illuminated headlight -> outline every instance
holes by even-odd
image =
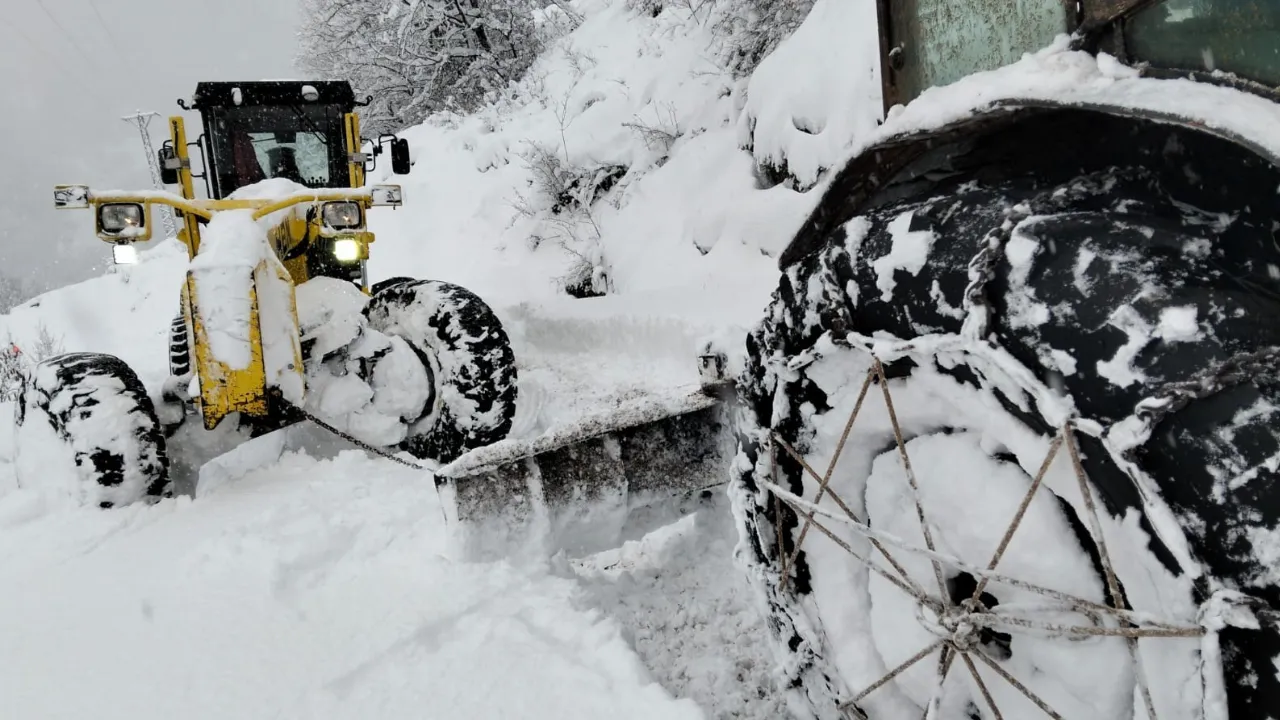
[[[360,259],[361,251],[360,244],[357,240],[346,238],[335,240],[334,247],[334,253],[335,259],[341,262],[351,262]]]
[[[128,235],[141,230],[144,224],[144,210],[142,204],[132,203],[114,203],[101,205],[99,212],[99,223],[102,230],[107,233],[114,235]]]
[[[337,230],[358,229],[362,224],[362,215],[360,206],[357,202],[343,201],[339,202],[330,202],[325,204],[322,211],[324,224],[330,228]]]
[[[116,264],[136,264],[138,261],[138,250],[131,244],[117,244],[113,246],[113,259]]]

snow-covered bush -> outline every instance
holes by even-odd
[[[668,158],[675,143],[680,137],[682,132],[674,105],[668,103],[660,110],[654,108],[655,121],[637,116],[634,121],[622,124],[637,134],[647,148],[656,154],[655,164],[660,167]]]
[[[737,75],[749,75],[764,58],[799,27],[813,7],[815,0],[721,0],[724,5],[720,10],[714,28],[724,41],[724,61]]]
[[[303,0],[298,62],[301,69],[314,76],[350,79],[358,94],[372,96],[371,104],[360,111],[370,133],[393,131],[422,121],[431,113],[442,110],[470,111],[482,105],[490,94],[504,89],[525,72],[541,50],[548,23],[535,24],[535,12],[546,15],[536,0],[528,0]]]
[[[609,288],[608,274],[600,243],[600,230],[592,208],[629,170],[626,166],[608,165],[586,168],[572,166],[558,149],[545,144],[529,143],[521,156],[530,171],[534,193],[534,198],[521,198],[517,208],[522,214],[539,220],[538,229],[530,241],[536,245],[548,239],[575,258],[569,270],[559,281],[566,292],[577,298],[605,295]]]
[[[534,189],[543,200],[549,203],[549,212],[556,215],[578,211],[589,211],[594,202],[608,192],[627,171],[627,167],[620,165],[605,165],[587,168],[571,166],[557,150],[549,146],[530,142],[522,156],[533,177]]]
[[[39,362],[64,352],[62,342],[53,335],[46,325],[40,324],[36,341],[28,347],[20,347],[10,336],[0,342],[0,402],[11,402],[16,401],[21,390],[23,376]]]

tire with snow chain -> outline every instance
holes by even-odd
[[[168,497],[171,493],[165,439],[151,399],[135,373],[119,358],[99,353],[71,353],[41,361],[25,379],[16,414],[18,442],[16,463],[20,485],[38,487],[56,483],[83,504],[105,508],[125,506],[147,498]]]
[[[412,422],[402,447],[418,458],[449,462],[471,449],[503,440],[511,429],[517,393],[515,361],[509,339],[497,316],[480,298],[464,288],[440,281],[422,280],[391,285],[372,296],[364,311],[372,328],[402,338],[417,351],[430,372],[433,391],[422,417]]]
[[[1180,128],[1095,116],[1087,123],[1064,123],[1035,158],[1000,153],[1000,138],[937,151],[946,173],[920,162],[861,203],[828,193],[807,228],[826,227],[823,236],[798,238],[764,321],[749,337],[741,391],[740,462],[730,492],[743,536],[742,557],[763,598],[775,645],[803,716],[916,720],[935,702],[937,718],[1147,718],[1169,718],[1261,718],[1280,705],[1280,614],[1280,323],[1280,254],[1272,230],[1280,224],[1280,170],[1234,145]]]
[[[168,335],[169,359],[170,376],[179,377],[189,374],[191,370],[191,351],[189,341],[189,336],[185,318],[181,310],[171,322]]]

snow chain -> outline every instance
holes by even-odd
[[[365,451],[369,452],[407,467],[423,471],[430,470],[426,466],[404,459],[379,447],[375,446],[357,438],[348,433],[338,429],[329,423],[299,406],[281,398],[283,402],[309,420],[327,431],[352,443]]]
[[[940,683],[944,681],[956,657],[962,659],[995,717],[1003,717],[972,660],[978,659],[1051,718],[1062,720],[1062,716],[1043,699],[984,654],[973,650],[976,629],[1013,630],[1076,640],[1091,637],[1123,637],[1135,667],[1136,690],[1149,720],[1158,718],[1138,644],[1138,638],[1203,638],[1202,642],[1216,643],[1216,633],[1227,626],[1251,628],[1276,620],[1276,613],[1264,602],[1237,592],[1220,591],[1201,606],[1195,626],[1153,619],[1131,608],[1120,586],[1098,516],[1098,509],[1076,445],[1074,421],[1068,419],[1051,441],[1045,459],[985,568],[970,565],[935,548],[882,361],[875,355],[826,472],[820,475],[778,432],[770,430],[771,478],[761,484],[773,495],[780,567],[780,587],[785,588],[808,530],[812,527],[828,537],[867,568],[915,599],[920,609],[929,608],[956,626],[938,625],[936,640],[839,705],[839,709],[866,718],[857,703],[939,649],[943,650],[939,663]],[[1109,600],[1099,603],[997,573],[996,569],[1050,465],[1062,448],[1068,455],[1081,492],[1089,533],[1100,554]],[[872,383],[879,384],[927,548],[915,547],[872,527],[841,500],[828,483]],[[1091,623],[1076,625],[992,613],[982,604],[981,595],[990,581],[1006,583],[1058,601],[1089,618]],[[777,449],[783,450],[820,487],[811,502],[779,485]],[[939,587],[935,597],[918,585],[889,550],[928,557]],[[945,564],[966,571],[979,580],[970,598],[957,604],[947,601],[948,587],[941,568]],[[860,553],[820,522],[817,517],[841,523],[865,538],[893,570]],[[1238,381],[1275,356],[1263,353],[1258,357],[1241,358],[1214,372],[1214,378]],[[785,504],[804,522],[790,553],[786,553],[780,508]],[[1171,388],[1173,396],[1190,395],[1205,382],[1186,388]],[[844,515],[818,505],[824,496],[831,498]],[[1115,624],[1105,623],[1104,616],[1110,616]]]

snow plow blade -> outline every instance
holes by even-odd
[[[649,398],[528,441],[506,441],[475,450],[436,472],[436,481],[456,551],[463,559],[478,560],[528,553],[550,555],[563,551],[567,556],[579,556],[613,548],[695,511],[713,489],[727,482],[729,464],[737,450],[724,389],[707,388],[682,396],[658,399]]]

